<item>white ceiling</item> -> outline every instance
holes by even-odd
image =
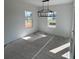
[[[49,3],[49,5],[53,5],[54,3],[54,5],[61,4],[71,3],[73,0],[50,0]],[[24,2],[27,2],[37,6],[41,6],[42,4],[42,0],[24,0]]]

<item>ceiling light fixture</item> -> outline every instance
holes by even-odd
[[[42,9],[38,11],[38,16],[41,17],[53,17],[54,15],[54,11],[50,10],[49,7],[49,0],[43,0],[42,2],[43,4]],[[45,6],[45,4],[46,4],[46,5]]]

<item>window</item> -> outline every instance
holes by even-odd
[[[55,10],[52,14],[53,16],[54,17],[50,17],[47,18],[48,22],[48,27],[53,28],[57,27],[56,26],[56,14]],[[49,17],[50,15],[51,13],[48,13]]]
[[[32,28],[32,12],[30,11],[26,11],[25,9],[25,28]]]

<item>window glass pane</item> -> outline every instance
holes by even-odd
[[[25,27],[28,28],[32,28],[32,12],[30,11],[25,11]]]
[[[50,15],[50,14],[54,15],[51,17],[46,18],[48,19],[48,27],[53,28],[57,27],[56,26],[56,12],[51,13],[48,13],[49,17]]]
[[[32,12],[28,11],[25,11],[25,17],[31,17],[32,16]]]

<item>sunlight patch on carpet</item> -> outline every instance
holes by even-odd
[[[48,35],[41,34],[42,37],[46,37]]]
[[[61,56],[64,57],[68,59],[70,59],[70,52],[69,51],[67,52],[66,53]]]
[[[69,47],[70,46],[70,42],[69,42],[65,44],[53,49],[48,52],[57,53],[64,49]]]
[[[21,39],[28,40],[32,37],[28,36],[26,37],[24,37]]]

